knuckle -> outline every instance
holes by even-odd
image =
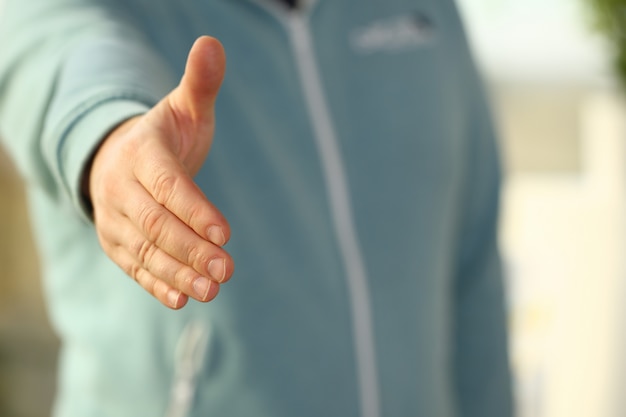
[[[173,278],[175,288],[185,291],[192,287],[194,280],[200,275],[193,270],[189,268],[180,268],[175,274]]]
[[[186,261],[188,265],[192,266],[199,271],[203,270],[210,261],[210,257],[208,253],[203,245],[195,244],[190,244],[186,249],[187,257]]]
[[[147,270],[136,264],[133,268],[134,272],[132,276],[135,280],[142,287],[149,293],[154,296],[158,298],[158,294],[157,292],[159,280],[148,272]]]
[[[136,258],[140,258],[140,254],[145,250],[144,248],[146,241],[147,240],[142,237],[136,237],[128,243],[128,249]]]
[[[129,276],[135,281],[139,283],[140,281],[140,276],[142,269],[140,265],[136,263],[132,262],[134,263],[129,263],[125,266],[122,267]]]
[[[167,290],[160,280],[154,277],[151,277],[149,285],[150,288],[146,288],[149,292],[151,294],[156,297],[160,299],[164,298],[164,296]]]
[[[139,209],[138,218],[139,224],[150,241],[156,241],[158,236],[161,234],[166,220],[166,214],[167,214],[163,208],[155,204],[146,204]]]
[[[152,186],[154,191],[153,197],[161,204],[166,204],[175,194],[178,187],[179,178],[176,176],[165,170],[160,170],[154,177]]]
[[[203,219],[207,217],[205,208],[202,204],[194,203],[187,207],[185,211],[186,211],[185,216],[186,214],[187,220],[186,218],[188,224],[197,223]]]
[[[141,265],[145,265],[149,264],[155,252],[156,248],[154,244],[147,240],[142,239],[133,243],[132,253],[135,254]]]

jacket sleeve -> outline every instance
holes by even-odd
[[[455,331],[454,358],[460,417],[506,417],[512,415],[512,400],[507,337],[507,318],[502,269],[497,246],[497,234],[500,176],[495,142],[487,115],[483,114],[473,121],[479,127],[473,132],[469,149],[468,171],[465,202],[462,206],[462,225],[460,231],[457,271],[454,293],[455,299],[454,311]]]
[[[456,386],[458,417],[511,417],[514,413],[511,374],[509,363],[506,300],[502,267],[498,249],[498,222],[501,176],[497,142],[482,82],[473,62],[460,17],[452,0],[442,0],[459,30],[452,35],[456,48],[451,48],[455,87],[460,93],[459,101],[463,108],[463,131],[465,136],[463,182],[459,205],[456,269],[453,291],[453,341],[452,346],[453,364],[453,379]]]
[[[52,198],[77,209],[77,213],[84,213],[80,192],[80,181],[83,169],[91,154],[108,131],[127,118],[145,112],[173,87],[172,77],[166,64],[155,54],[139,31],[126,18],[114,1],[100,0],[5,0],[0,15],[0,137],[28,184],[40,187]]]

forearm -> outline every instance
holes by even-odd
[[[6,145],[29,182],[43,187],[55,197],[67,199],[79,207],[81,177],[85,164],[106,133],[122,121],[147,110],[174,85],[165,65],[151,50],[141,36],[118,16],[112,15],[100,2],[88,1],[33,0],[26,2],[19,0],[6,0],[0,39],[0,131]]]

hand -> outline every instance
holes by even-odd
[[[210,149],[214,130],[214,104],[225,71],[225,56],[221,44],[214,38],[200,37],[190,51],[184,75],[178,87],[147,113],[124,122],[109,134],[95,154],[88,179],[88,193],[94,209],[94,221],[100,243],[106,254],[146,290],[166,306],[175,309],[183,307],[190,297],[203,302],[212,300],[217,294],[220,284],[228,280],[232,274],[234,266],[231,258],[222,247],[230,238],[230,230],[225,218],[207,199],[191,178],[200,168]]]

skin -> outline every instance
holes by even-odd
[[[220,285],[232,276],[234,265],[231,257],[222,247],[230,239],[230,228],[225,218],[194,183],[193,178],[206,158],[212,143],[214,128],[214,105],[225,70],[225,55],[222,45],[214,38],[200,37],[190,50],[184,75],[179,85],[146,114],[125,121],[112,131],[104,140],[94,156],[87,180],[88,187],[87,194],[93,205],[95,226],[101,246],[108,256],[147,291],[166,306],[175,309],[183,308],[190,297],[202,302],[210,301],[217,295]]]

